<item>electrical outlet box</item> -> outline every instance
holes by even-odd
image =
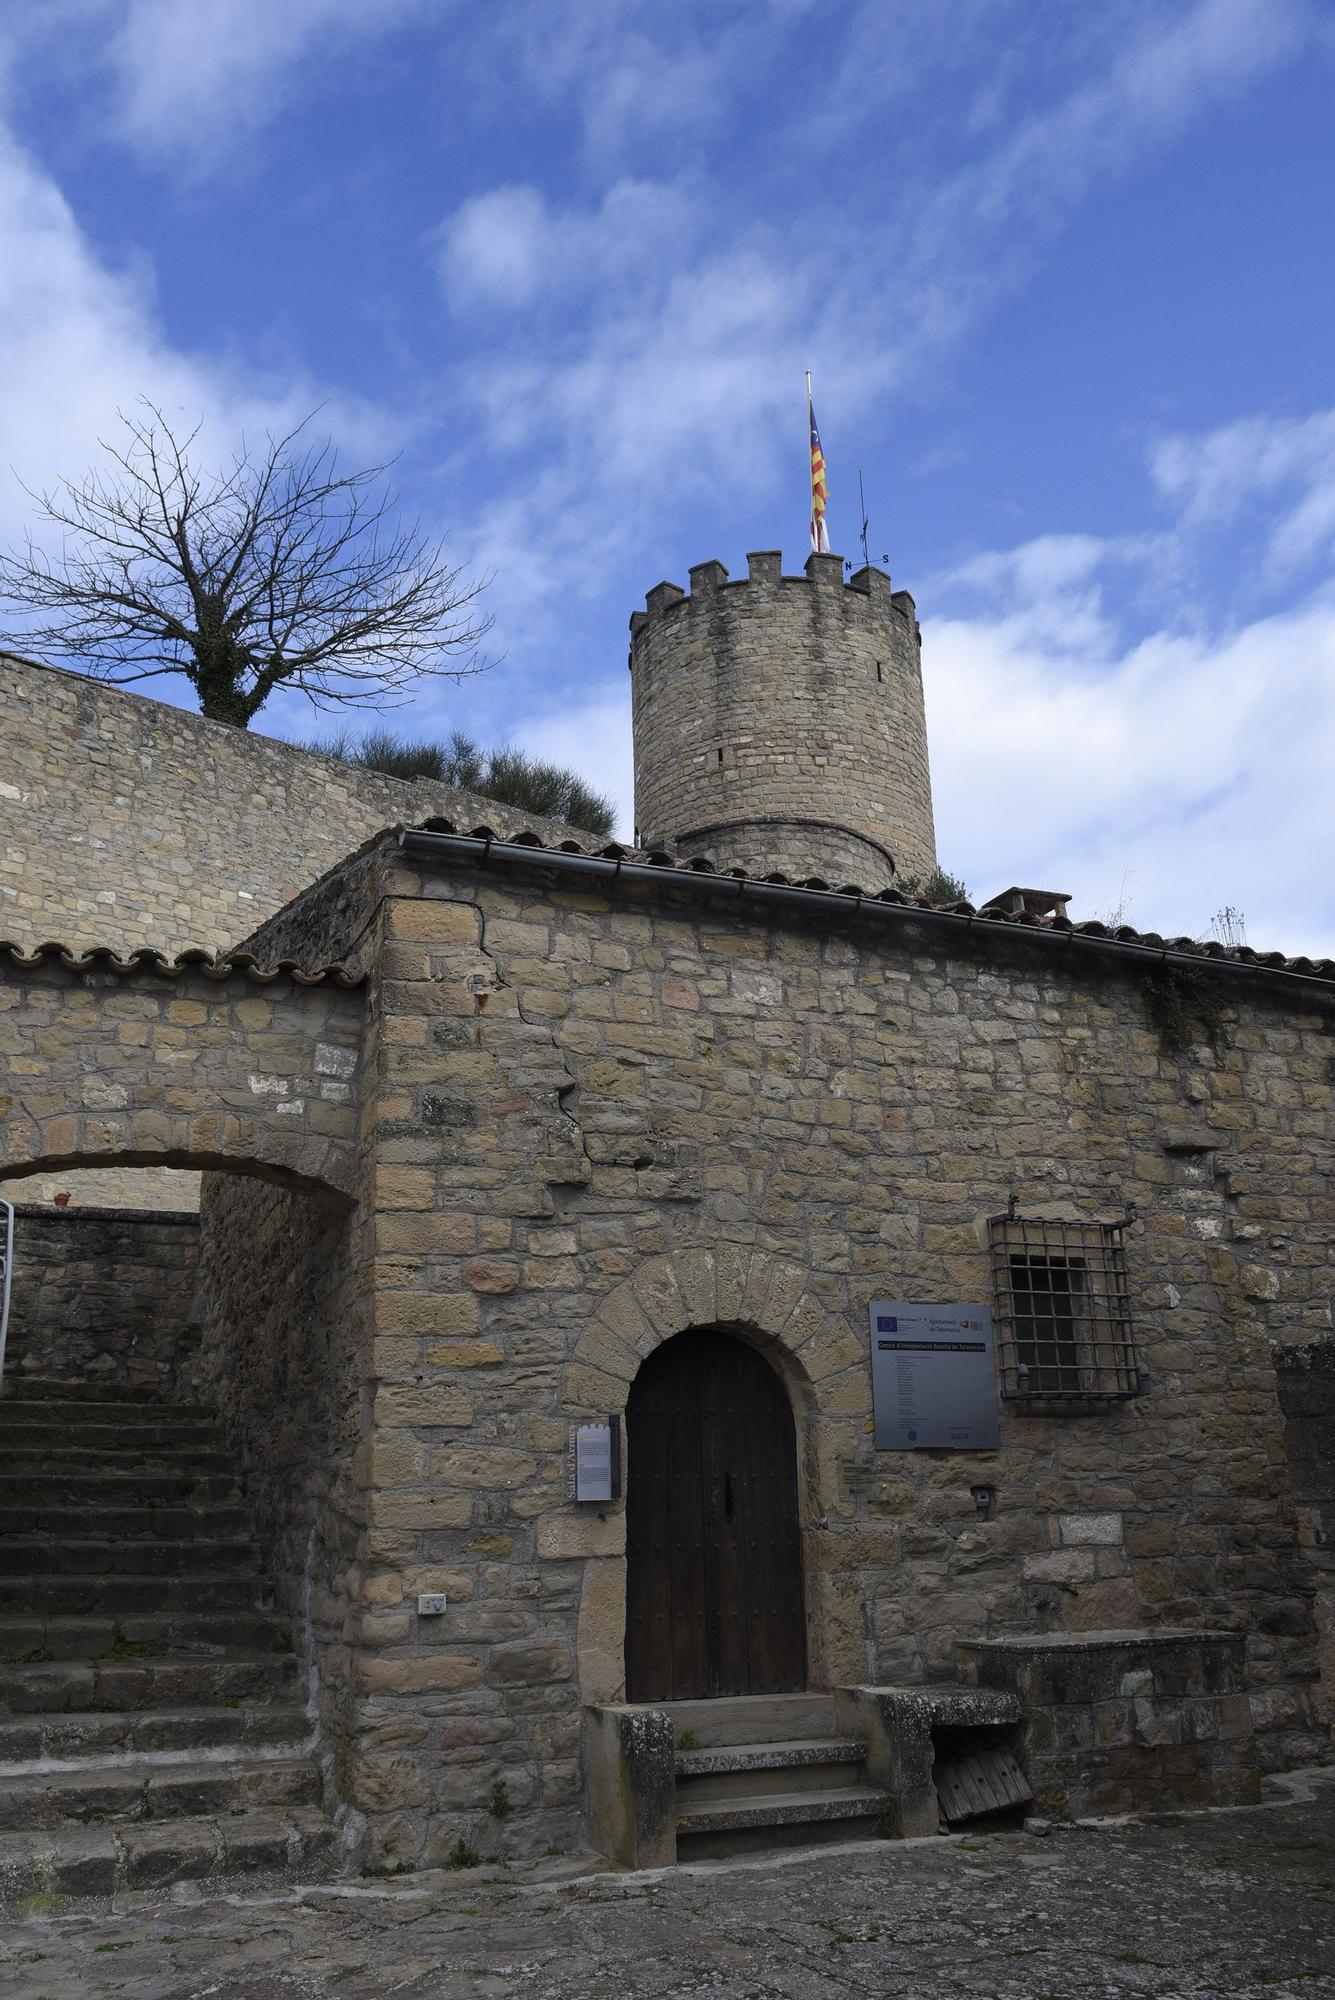
[[[417,1608],[419,1616],[440,1616],[446,1611],[446,1597],[443,1592],[419,1593],[417,1600]]]

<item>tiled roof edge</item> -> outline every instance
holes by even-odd
[[[524,857],[573,855],[686,877],[711,876],[731,884],[792,889],[829,897],[832,915],[852,901],[868,905],[887,905],[970,920],[972,926],[1070,937],[1129,947],[1127,957],[1152,953],[1199,959],[1203,969],[1222,963],[1335,984],[1335,959],[1259,951],[1247,946],[1226,947],[1220,943],[1139,931],[1128,925],[1109,926],[1096,919],[1076,923],[1064,916],[1037,916],[978,907],[965,900],[941,906],[890,889],[870,891],[856,884],[833,884],[819,877],[794,878],[777,871],[759,876],[738,868],[719,871],[707,856],[680,859],[660,850],[640,850],[615,842],[584,849],[571,840],[549,848],[532,829],[504,838],[489,827],[462,828],[443,818],[432,818],[399,834],[438,833],[485,843],[485,851],[499,850],[498,859],[524,849]]]
[[[194,972],[218,983],[239,975],[252,984],[267,985],[285,977],[303,988],[327,984],[350,990],[362,985],[365,977],[340,964],[330,964],[308,973],[293,959],[282,959],[267,967],[249,953],[236,951],[214,954],[201,947],[186,948],[173,958],[154,948],[141,947],[122,955],[110,946],[93,946],[78,951],[57,941],[45,941],[27,949],[14,941],[0,939],[0,960],[19,971],[34,970],[53,960],[74,974],[100,970],[123,978],[145,971],[166,979],[177,979]]]

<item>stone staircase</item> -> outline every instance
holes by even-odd
[[[291,1632],[275,1610],[214,1418],[199,1408],[151,1400],[142,1391],[20,1377],[6,1380],[0,1404],[0,1904],[15,1905],[36,1894],[95,1895],[256,1870],[329,1871],[335,1859],[335,1828],[320,1809],[321,1784]]]
[[[691,1860],[752,1849],[874,1837],[883,1831],[894,1800],[866,1781],[864,1742],[840,1733],[833,1697],[817,1693],[664,1703],[676,1734],[676,1816],[678,1860]]]

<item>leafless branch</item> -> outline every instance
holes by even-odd
[[[158,408],[146,401],[120,419],[124,436],[102,444],[109,465],[31,496],[60,539],[59,555],[29,535],[22,549],[0,557],[0,601],[21,616],[0,634],[0,644],[82,664],[93,674],[121,684],[177,672],[193,681],[204,713],[245,727],[279,686],[298,688],[318,707],[391,704],[422,677],[460,678],[486,669],[479,647],[493,620],[477,608],[488,579],[470,580],[418,526],[399,523],[385,464],[344,473],[333,444],[304,441],[311,418],[253,452],[243,443],[224,471],[205,477],[192,460],[199,427],[179,437]]]

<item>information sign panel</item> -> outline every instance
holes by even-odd
[[[948,1449],[959,1450],[995,1449],[999,1443],[996,1382],[990,1308],[980,1305],[946,1305],[874,1300],[870,1307],[875,1445],[878,1450]]]
[[[579,1501],[610,1501],[614,1496],[613,1431],[611,1424],[580,1424],[575,1433],[575,1498]]]

